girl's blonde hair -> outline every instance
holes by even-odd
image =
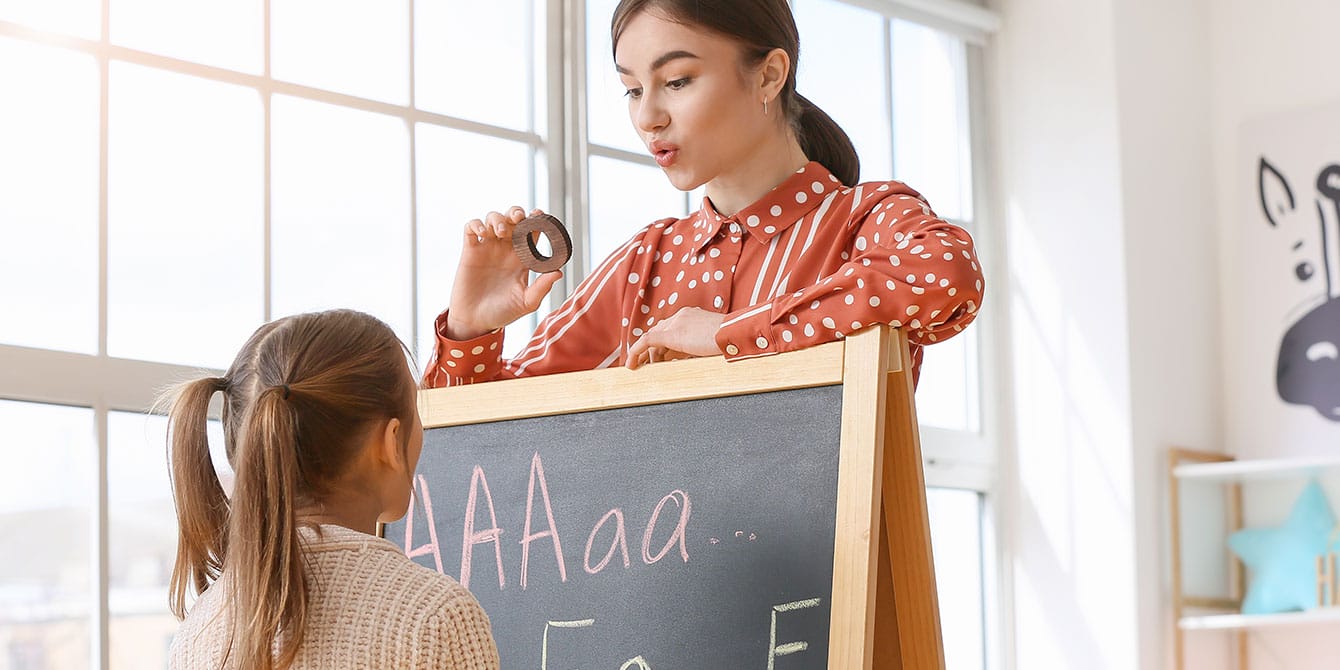
[[[302,643],[308,596],[299,541],[297,509],[317,508],[352,464],[369,431],[381,421],[397,418],[407,427],[415,410],[413,380],[407,372],[406,350],[388,325],[369,315],[348,309],[289,316],[263,325],[249,338],[224,376],[193,380],[174,389],[169,414],[169,461],[180,539],[168,597],[172,612],[180,619],[185,618],[188,586],[197,596],[226,571],[226,606],[232,641],[228,653],[244,669],[287,668]],[[236,472],[231,500],[225,495],[210,458],[206,434],[208,406],[214,392],[223,392],[222,414],[226,455]],[[401,447],[404,453],[410,434],[405,429]]]

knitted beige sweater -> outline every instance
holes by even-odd
[[[499,661],[488,618],[474,597],[454,580],[412,562],[390,541],[335,525],[322,525],[320,537],[309,528],[300,530],[306,552],[309,599],[306,630],[293,670],[390,668],[419,669],[498,669]],[[220,670],[229,639],[223,589],[217,581],[195,603],[172,641],[169,668],[176,670]],[[231,659],[228,668],[236,667]]]

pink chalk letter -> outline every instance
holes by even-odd
[[[584,556],[584,568],[588,574],[596,574],[603,570],[611,559],[616,549],[621,551],[624,568],[631,566],[626,541],[626,536],[624,518],[620,509],[616,508],[606,513],[600,520],[593,529],[586,544]],[[603,526],[611,517],[615,517],[616,525],[615,535],[607,552],[601,561],[593,568],[590,563],[591,548],[597,534]]]
[[[691,512],[691,505],[689,497],[683,491],[675,490],[663,497],[654,509],[645,531],[642,544],[642,558],[647,565],[653,564],[662,558],[678,540],[682,560],[687,563],[688,559],[688,553],[686,547],[686,528]],[[655,556],[651,555],[649,550],[653,532],[662,509],[667,502],[673,499],[680,508],[680,517],[675,527],[663,548]]]
[[[522,545],[522,554],[520,584],[522,589],[526,589],[530,545],[532,541],[544,537],[551,537],[562,583],[566,581],[566,571],[559,534],[555,524],[554,515],[540,456],[537,451],[533,457],[531,467],[523,535],[520,541]],[[546,530],[535,533],[531,533],[531,523],[535,490],[537,480],[539,485],[548,525]]]
[[[480,466],[476,465],[473,471],[465,512],[460,574],[459,582],[464,588],[469,588],[471,574],[473,549],[476,544],[493,543],[500,591],[506,586],[501,554],[500,537],[503,531],[498,527],[494,506],[484,472]],[[490,527],[480,531],[475,530],[475,522],[477,497],[481,486],[490,517]]]
[[[414,502],[412,498],[406,515],[405,538],[404,545],[406,556],[411,558],[432,553],[438,573],[445,574],[436,533],[435,522],[432,505],[426,478],[422,475],[417,475],[419,494],[422,499],[425,511],[425,518],[428,530],[430,542],[417,548],[413,547],[414,509]]]

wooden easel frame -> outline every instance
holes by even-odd
[[[729,363],[717,357],[657,363],[633,372],[622,368],[570,373],[424,391],[418,396],[424,428],[469,424],[821,386],[843,385],[843,397],[828,667],[837,670],[944,669],[944,659],[932,559],[922,462],[913,395],[911,359],[904,332],[886,327],[871,327],[842,341],[780,355]]]

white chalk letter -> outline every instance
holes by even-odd
[[[777,642],[777,613],[782,612],[788,612],[800,609],[814,607],[821,603],[819,598],[791,602],[774,606],[771,610],[769,653],[767,669],[773,670],[776,657],[805,651],[808,647],[808,643],[804,641],[798,641],[785,643],[779,646]]]

